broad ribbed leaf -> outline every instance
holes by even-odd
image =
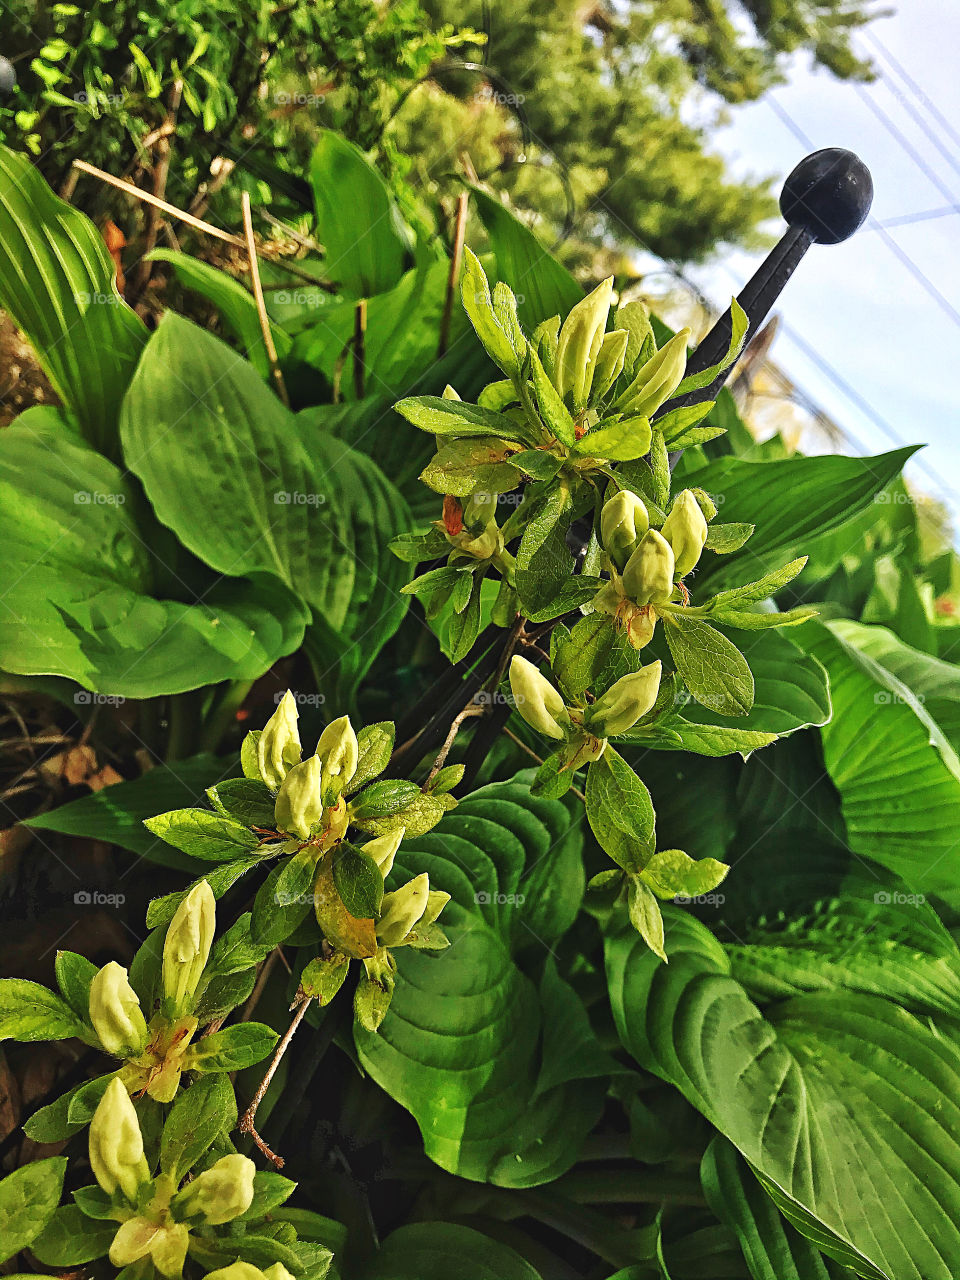
[[[424,1222],[401,1227],[390,1236],[362,1274],[359,1280],[450,1280],[454,1276],[459,1280],[540,1280],[539,1273],[511,1248],[468,1227],[450,1223]]]
[[[576,1159],[582,1140],[598,1117],[604,1087],[600,1080],[613,1066],[596,1044],[582,1006],[571,988],[548,970],[539,988],[517,968],[512,956],[522,943],[534,956],[553,946],[572,921],[582,894],[581,837],[561,802],[531,799],[526,780],[483,787],[445,817],[438,830],[402,846],[388,889],[420,871],[453,896],[439,920],[452,945],[441,952],[398,951],[399,976],[390,1011],[377,1034],[354,1029],[363,1068],[419,1121],[428,1157],[461,1177],[518,1187],[535,1185],[557,1177]],[[559,888],[543,901],[543,870],[548,867],[552,878],[577,887],[577,894]],[[564,1038],[548,1034],[563,1026]]]
[[[866,509],[876,494],[898,475],[915,449],[907,448],[868,458],[834,456],[789,458],[768,462],[750,462],[736,457],[724,457],[683,475],[683,484],[702,487],[717,500],[724,523],[754,523],[756,533],[742,549],[726,556],[705,555],[694,587],[697,600],[705,599],[719,589],[754,580],[805,552],[805,543],[842,525]]]
[[[27,157],[0,146],[0,304],[29,340],[52,384],[94,448],[118,457],[117,422],[120,402],[148,336],[146,326],[121,299],[115,285],[116,268],[96,227],[85,215],[55,195]]]
[[[786,1221],[753,1175],[748,1165],[729,1142],[719,1137],[713,1140],[705,1155],[701,1168],[701,1177],[709,1205],[717,1215],[736,1235],[753,1280],[839,1280],[846,1274]]]
[[[380,640],[398,625],[407,601],[396,595],[408,572],[385,548],[391,537],[407,526],[406,504],[373,461],[295,416],[280,403],[249,364],[219,340],[173,313],[167,313],[151,340],[123,405],[122,430],[127,465],[139,476],[158,515],[196,555],[223,574],[237,575],[261,570],[275,575],[306,600],[329,628],[348,634],[371,627],[370,611],[380,619]]]
[[[218,580],[203,577],[198,590],[174,579],[152,550],[164,538],[138,491],[112,462],[63,434],[13,424],[0,435],[0,544],[4,549],[5,607],[0,613],[0,666],[14,673],[66,676],[101,694],[130,697],[177,693],[226,679],[251,680],[261,675],[280,657],[295,649],[303,637],[305,610],[281,583],[264,574]],[[168,598],[173,587],[183,594],[177,599]]]
[[[311,160],[310,177],[315,199],[317,219],[317,235],[325,250],[324,266],[328,279],[338,284],[342,292],[358,298],[380,293],[394,287],[400,279],[413,238],[385,181],[359,148],[341,135],[331,130],[322,130]]]
[[[880,997],[838,992],[802,995],[760,1010],[733,975],[722,947],[701,923],[669,906],[665,911],[669,965],[659,963],[636,936],[624,930],[607,938],[607,966],[611,1003],[621,1040],[641,1066],[675,1085],[748,1159],[785,1209],[805,1220],[804,1233],[818,1227],[828,1242],[818,1241],[825,1251],[863,1258],[862,1274],[873,1268],[891,1280],[953,1280],[960,1265],[960,1052],[920,1020]]]
[[[799,634],[806,649],[823,663],[829,673],[834,716],[821,730],[826,767],[840,794],[850,847],[901,875],[915,891],[937,892],[956,900],[960,881],[960,761],[945,735],[913,693],[892,674],[828,627],[808,622]]]

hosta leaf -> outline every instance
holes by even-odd
[[[156,512],[191,551],[220,573],[233,575],[260,572],[276,576],[310,605],[329,630],[351,634],[382,614],[377,635],[381,642],[399,622],[406,604],[396,595],[408,572],[387,550],[388,541],[407,524],[405,503],[372,461],[289,412],[270,391],[251,366],[217,338],[169,311],[150,341],[125,400],[121,427],[127,464],[142,481]]]
[[[571,876],[579,862],[579,833],[569,830],[569,814],[560,802],[533,799],[528,792],[528,780],[483,787],[445,817],[440,831],[402,845],[390,885],[426,870],[432,885],[453,895],[439,922],[452,943],[448,950],[431,953],[405,949],[397,954],[400,973],[390,1010],[377,1034],[354,1028],[363,1069],[418,1119],[429,1158],[460,1176],[510,1186],[532,1186],[558,1176],[576,1157],[582,1139],[597,1117],[602,1085],[552,1082],[571,1073],[590,1076],[608,1069],[591,1054],[559,1071],[544,1036],[545,1019],[572,1021],[556,1001],[577,1001],[569,987],[557,994],[556,983],[538,990],[511,959],[519,939],[533,947],[552,946],[570,922],[570,904],[559,894],[548,911],[534,899],[532,876],[542,860],[552,866],[554,877]]]
[[[51,383],[93,447],[118,458],[117,421],[119,405],[149,334],[142,320],[122,301],[115,285],[116,267],[97,228],[84,214],[56,196],[27,157],[2,147],[0,151],[0,304],[30,341]]]
[[[778,568],[784,561],[807,553],[807,542],[844,524],[869,507],[872,500],[901,471],[914,449],[908,448],[869,458],[830,456],[784,459],[771,462],[752,462],[729,456],[682,474],[683,484],[702,487],[720,504],[724,522],[754,524],[757,532],[746,547],[715,560],[705,557],[701,563],[694,594],[699,601],[725,587],[757,578],[757,574]]]
[[[164,537],[125,474],[104,457],[69,439],[14,423],[4,431],[0,446],[0,535],[8,584],[0,627],[0,667],[20,674],[62,674],[101,694],[142,698],[185,691],[226,679],[254,679],[301,642],[306,616],[302,606],[281,583],[263,574],[206,582],[201,578],[196,591],[174,581],[174,586],[189,602],[172,597],[168,571],[151,550],[151,545]],[[157,422],[151,410],[151,432]]]
[[[821,731],[826,768],[840,794],[850,847],[902,876],[914,891],[935,891],[956,900],[960,871],[960,850],[955,833],[960,829],[960,761],[943,733],[914,694],[892,674],[840,637],[833,629],[812,622],[796,635],[829,672],[834,715]]]
[[[660,965],[631,931],[614,932],[607,942],[607,968],[612,1009],[623,1044],[643,1068],[672,1083],[733,1143],[776,1193],[778,1203],[809,1219],[833,1242],[820,1247],[856,1253],[888,1280],[952,1280],[960,1264],[960,1150],[956,1138],[960,1121],[960,1051],[925,1024],[884,998],[841,992],[808,994],[782,1001],[761,1012],[734,977],[722,948],[705,927],[676,908],[665,907],[670,965]]]
[[[317,235],[325,250],[325,270],[328,278],[338,284],[342,291],[359,298],[382,292],[395,286],[401,277],[413,238],[401,215],[392,192],[377,170],[357,146],[332,129],[322,129],[310,163],[310,180],[314,192],[317,220]],[[350,218],[344,218],[344,192],[349,192]]]
[[[784,1219],[734,1147],[722,1137],[713,1140],[704,1157],[701,1168],[701,1177],[709,1205],[720,1219],[735,1232],[753,1280],[783,1280],[787,1276],[800,1280],[841,1280],[847,1273],[824,1255]]]
[[[459,1280],[540,1280],[540,1274],[510,1247],[465,1226],[435,1221],[406,1225],[389,1236],[379,1251],[363,1271],[358,1280],[449,1280],[453,1275]]]

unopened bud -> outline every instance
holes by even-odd
[[[179,1011],[185,1008],[196,991],[213,942],[215,927],[216,901],[207,880],[201,880],[186,894],[169,924],[163,948],[162,977],[164,995]]]
[[[629,338],[628,330],[616,329],[604,334],[596,359],[591,392],[594,400],[606,393],[623,371]]]
[[[305,840],[310,837],[314,829],[322,820],[324,811],[323,792],[323,761],[316,755],[291,768],[284,779],[276,797],[274,817],[277,829]]]
[[[578,412],[585,408],[590,394],[595,365],[603,338],[612,297],[613,276],[604,281],[570,310],[559,332],[555,383],[562,397],[570,397],[574,410]]]
[[[520,655],[512,657],[509,676],[511,688],[519,714],[528,724],[551,739],[562,739],[565,735],[565,728],[569,723],[569,713],[559,692],[540,672],[536,666]]]
[[[115,1077],[108,1086],[91,1120],[88,1139],[90,1164],[95,1178],[102,1189],[111,1196],[119,1189],[131,1203],[135,1202],[138,1187],[149,1179],[149,1170],[145,1156],[143,1142],[136,1111],[124,1085]]]
[[[344,715],[331,723],[324,729],[317,744],[316,755],[323,763],[324,795],[327,804],[332,804],[355,774],[359,759],[358,739],[348,716]]]
[[[292,693],[288,690],[283,697],[261,733],[257,747],[259,768],[263,779],[272,790],[278,788],[289,768],[298,763],[301,757],[301,747],[297,725],[298,715],[296,703]]]
[[[109,1249],[109,1258],[114,1267],[125,1268],[149,1256],[153,1265],[162,1276],[173,1278],[181,1276],[189,1242],[189,1232],[183,1224],[169,1223],[161,1226],[152,1217],[136,1216],[128,1219],[120,1226]]]
[[[659,660],[636,672],[626,675],[615,682],[590,708],[588,724],[591,732],[603,737],[614,737],[626,732],[653,708],[657,698],[661,679],[662,665]]]
[[[393,867],[395,857],[405,833],[405,827],[401,827],[396,831],[378,837],[364,845],[362,851],[374,860],[384,878],[388,876]]]
[[[442,393],[442,398],[447,400],[460,401],[461,397],[453,387],[449,384],[447,384]]]
[[[268,1272],[262,1271],[251,1263],[238,1260],[226,1267],[207,1273],[205,1280],[263,1280],[263,1277],[273,1272],[273,1266]]]
[[[430,890],[426,909],[418,922],[422,928],[435,922],[451,898],[449,893],[439,890]]]
[[[600,519],[601,544],[618,568],[622,569],[636,548],[640,540],[649,527],[649,519],[646,506],[640,498],[629,490],[621,490],[607,501],[602,507]]]
[[[266,1268],[263,1273],[267,1280],[294,1280],[293,1275],[279,1261]]]
[[[394,946],[401,942],[421,919],[427,909],[430,895],[428,872],[424,872],[395,891],[383,896],[380,917],[376,926],[377,937],[384,946]]]
[[[650,529],[643,537],[624,568],[622,579],[625,594],[638,605],[667,602],[673,591],[675,568],[674,554],[670,545],[658,531]]]
[[[247,1156],[232,1154],[223,1157],[188,1184],[173,1201],[172,1207],[177,1217],[183,1219],[200,1214],[208,1225],[221,1225],[236,1218],[247,1211],[253,1200],[256,1166]]]
[[[691,332],[689,328],[683,328],[672,338],[648,361],[642,366],[635,378],[616,402],[616,410],[649,418],[672,396],[683,379],[686,368],[687,354],[687,342]]]
[[[708,535],[708,526],[699,502],[691,490],[685,489],[676,498],[662,528],[662,533],[674,551],[676,576],[682,578],[694,568],[699,560]]]
[[[106,1052],[121,1057],[133,1056],[145,1046],[148,1038],[147,1028],[138,997],[130,985],[127,970],[116,962],[111,961],[97,972],[91,983],[89,997],[89,1012],[90,1020]]]
[[[474,529],[478,527],[485,528],[496,516],[498,501],[498,495],[490,492],[481,491],[470,496],[463,508],[463,521],[469,528]]]

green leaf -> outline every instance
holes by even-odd
[[[454,1276],[459,1280],[541,1280],[539,1273],[511,1248],[466,1226],[437,1222],[422,1222],[404,1226],[392,1233],[361,1274],[358,1280],[450,1280]]]
[[[316,864],[315,850],[307,848],[273,868],[257,892],[252,912],[251,935],[255,942],[269,948],[279,945],[310,915],[313,904],[312,895],[313,875]]]
[[[98,967],[85,957],[69,951],[57,951],[55,969],[57,983],[66,1002],[81,1021],[87,1023],[89,1011],[89,992],[92,981],[98,971]]]
[[[575,424],[560,395],[547,375],[539,357],[533,347],[529,347],[530,371],[536,401],[545,425],[557,439],[569,447],[574,447],[576,443]]]
[[[379,913],[383,896],[383,876],[372,857],[346,842],[341,842],[334,851],[333,862],[333,879],[345,907],[350,914],[361,919],[375,918]]]
[[[260,838],[245,825],[205,809],[187,808],[164,813],[145,820],[144,826],[167,843],[193,857],[204,861],[225,862],[234,860],[259,848]]]
[[[680,397],[692,391],[701,389],[710,385],[717,376],[732,365],[743,349],[750,323],[749,317],[735,297],[730,304],[731,322],[731,336],[727,351],[720,361],[699,373],[689,375],[683,379],[672,398]]]
[[[388,720],[362,727],[358,732],[358,763],[354,774],[345,790],[345,795],[350,795],[377,776],[386,768],[393,751],[395,732],[394,724]]]
[[[190,1069],[205,1073],[225,1073],[239,1071],[251,1066],[265,1058],[275,1046],[279,1036],[271,1027],[259,1023],[244,1022],[230,1026],[206,1036],[194,1043],[187,1052],[186,1061]]]
[[[404,222],[389,187],[361,150],[339,133],[325,128],[321,132],[310,163],[310,179],[315,198],[318,240],[324,245],[326,274],[344,291],[358,298],[380,293],[395,286],[401,277],[412,242],[412,234]],[[349,193],[350,217],[344,218],[344,193]]]
[[[175,1183],[181,1180],[218,1138],[232,1129],[237,1120],[237,1107],[231,1082],[222,1075],[212,1075],[202,1078],[186,1090],[180,1092],[171,1109],[161,1134],[160,1165],[162,1171],[171,1175]]]
[[[822,1255],[819,1250],[784,1219],[752,1173],[749,1166],[730,1143],[718,1136],[710,1143],[701,1166],[701,1178],[710,1208],[736,1235],[753,1280],[779,1280],[788,1275],[798,1280],[841,1280],[847,1273]]]
[[[730,869],[727,865],[712,858],[695,860],[681,850],[675,849],[654,853],[638,874],[638,878],[659,897],[665,899],[680,897],[695,898],[711,892],[723,881]]]
[[[260,854],[205,868],[201,879],[205,879],[217,900],[224,895],[240,877],[253,867],[261,864],[262,858]],[[199,878],[184,890],[175,892],[153,899],[148,905],[146,921],[148,928],[156,928],[169,923],[183,898],[199,882]]]
[[[185,253],[155,248],[146,258],[152,261],[163,261],[171,264],[177,277],[182,284],[212,302],[219,312],[226,327],[239,343],[241,351],[253,364],[264,379],[271,378],[271,368],[263,337],[263,333],[254,297],[237,279],[208,263]],[[289,353],[292,340],[283,328],[272,324],[271,329],[276,351],[281,360]]]
[[[212,805],[221,815],[234,820],[247,827],[274,829],[274,797],[265,783],[247,778],[232,778],[208,788],[206,793]]]
[[[685,447],[687,443],[700,442],[697,438],[697,434],[693,429],[707,417],[714,407],[714,401],[707,401],[697,404],[679,407],[664,414],[657,418],[656,425],[668,447],[675,449]],[[714,438],[726,432],[723,427],[709,427],[707,439]]]
[[[18,978],[0,979],[0,1041],[10,1039],[25,1042],[60,1040],[76,1037],[89,1039],[90,1033],[86,1026],[65,1001],[38,983]]]
[[[254,1192],[253,1200],[249,1208],[234,1221],[253,1222],[259,1220],[286,1201],[297,1187],[297,1183],[274,1172],[258,1170],[253,1179]]]
[[[435,396],[420,396],[400,400],[393,408],[414,426],[438,436],[473,437],[492,437],[523,442],[527,437],[526,432],[506,416],[474,404]]]
[[[20,423],[5,428],[0,445],[0,532],[8,584],[0,625],[0,667],[19,674],[63,675],[104,695],[142,698],[181,692],[225,679],[257,679],[282,655],[297,647],[303,635],[306,611],[281,584],[262,575],[206,583],[201,575],[193,604],[166,597],[168,571],[150,548],[165,541],[135,487],[120,469],[92,450],[48,429],[38,431]],[[198,501],[207,505],[209,465],[194,477],[206,492]],[[157,423],[151,406],[151,432]]]
[[[571,631],[554,627],[551,642],[551,669],[562,690],[570,700],[579,699],[589,689],[598,695],[622,676],[638,670],[641,661],[623,632],[617,629],[609,616],[594,612],[578,620]]]
[[[118,783],[27,820],[23,825],[97,840],[116,845],[148,859],[188,870],[193,866],[189,859],[175,852],[144,828],[144,819],[182,804],[194,802],[211,783],[217,783],[235,767],[233,761],[208,755],[199,755],[175,762],[176,766],[157,766],[136,780]]]
[[[706,708],[722,715],[745,716],[750,712],[754,701],[754,679],[746,659],[733,643],[709,624],[678,612],[664,616],[664,625],[667,641],[678,672],[694,699]]]
[[[548,488],[525,527],[517,553],[516,588],[525,611],[529,616],[552,607],[560,590],[568,583],[573,571],[573,557],[566,543],[566,534],[573,519],[574,503],[568,484],[562,480]]]
[[[720,592],[705,605],[708,615],[720,622],[732,625],[743,625],[737,621],[750,605],[761,602],[775,595],[801,572],[806,563],[806,556],[797,559],[784,566],[765,575],[761,579]],[[774,618],[787,616],[773,614]]]
[[[939,893],[956,902],[960,855],[954,834],[960,827],[960,761],[945,735],[907,686],[831,628],[811,622],[801,633],[805,649],[822,663],[829,674],[834,715],[821,731],[825,765],[840,794],[850,848],[904,877],[915,891]]]
[[[517,354],[495,311],[488,280],[479,260],[469,248],[464,248],[464,265],[461,280],[461,301],[479,339],[487,353],[503,372],[515,379],[519,374],[519,362]]]
[[[31,1251],[43,1265],[57,1267],[74,1267],[106,1256],[118,1229],[117,1222],[97,1223],[90,1219],[74,1204],[57,1208],[31,1246]]]
[[[629,416],[608,425],[601,422],[573,445],[573,452],[581,455],[619,461],[628,461],[642,457],[650,451],[652,434],[649,420],[642,416]]]
[[[582,290],[568,270],[541,245],[534,234],[498,199],[480,187],[470,185],[469,189],[486,231],[496,258],[498,277],[511,285],[522,298],[518,307],[521,323],[530,331],[541,322],[555,316],[564,316],[583,296]]]
[[[117,419],[120,402],[148,337],[146,326],[120,298],[114,282],[116,267],[97,228],[84,214],[56,196],[27,157],[0,146],[0,305],[30,342],[57,393],[94,448],[118,458]]]
[[[739,523],[719,523],[713,522],[708,527],[708,532],[705,547],[719,554],[729,554],[742,548],[752,535],[755,530],[755,526],[751,524]]]
[[[405,502],[373,462],[283,407],[251,366],[217,338],[169,311],[148,344],[124,402],[121,427],[127,464],[142,482],[157,515],[191,551],[222,575],[270,574],[309,604],[317,617],[334,633],[359,634],[375,625],[379,644],[399,625],[407,604],[396,595],[408,572],[388,551],[388,541],[408,523]],[[369,634],[364,649],[376,653]]]
[[[436,953],[406,948],[397,953],[399,976],[390,1009],[377,1034],[354,1028],[361,1064],[371,1077],[418,1120],[428,1157],[458,1176],[509,1186],[531,1186],[553,1179],[570,1166],[598,1115],[604,1084],[593,1079],[597,1058],[581,1062],[591,1081],[548,1085],[554,1066],[541,1047],[541,1028],[566,1016],[526,977],[511,958],[519,942],[542,955],[542,945],[552,946],[570,922],[570,904],[561,891],[542,903],[529,876],[546,863],[554,879],[582,879],[579,835],[562,803],[531,798],[528,773],[517,781],[480,788],[444,819],[443,830],[402,844],[393,876],[398,883],[424,871],[433,886],[453,895],[440,920],[453,945]]]
[[[674,1085],[751,1163],[788,1217],[808,1215],[821,1247],[861,1259],[858,1273],[907,1280],[951,1280],[960,1265],[960,1154],[955,1139],[959,1119],[960,1053],[946,1038],[883,998],[846,993],[816,993],[782,1001],[761,1012],[731,975],[723,949],[703,925],[674,908],[665,908],[670,965],[660,966],[628,930],[607,939],[607,970],[612,1007],[621,1041],[642,1067]],[[864,1187],[882,1196],[883,1213]]]
[[[777,569],[784,561],[807,553],[811,539],[844,525],[869,507],[874,497],[898,475],[915,449],[907,448],[874,457],[856,458],[834,455],[808,458],[798,457],[769,462],[751,462],[729,456],[692,470],[683,469],[678,477],[685,485],[703,487],[717,502],[725,522],[755,524],[757,534],[743,552],[724,553],[724,559],[714,562],[703,561],[695,585],[696,599],[704,599],[722,588],[756,577],[757,572]]]
[[[591,828],[599,844],[614,861],[625,870],[632,871],[643,865],[652,851],[655,817],[649,791],[631,767],[613,747],[608,745],[602,756],[588,766],[586,788],[586,813]]]
[[[656,897],[647,884],[635,877],[631,877],[628,887],[628,914],[630,922],[650,949],[660,959],[666,962],[668,958],[664,948],[664,928],[662,915]]]
[[[67,1164],[66,1158],[58,1156],[34,1161],[16,1170],[0,1181],[0,1261],[7,1261],[29,1245],[44,1228],[58,1206]]]

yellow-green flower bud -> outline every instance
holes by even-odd
[[[472,530],[478,527],[485,528],[494,519],[497,510],[498,498],[497,494],[482,490],[471,495],[464,505],[463,510],[463,523]]]
[[[273,1266],[266,1273],[250,1263],[238,1260],[226,1267],[208,1273],[204,1280],[263,1280],[263,1276],[275,1274]]]
[[[324,811],[323,788],[324,778],[323,761],[316,755],[291,768],[284,779],[277,794],[275,805],[275,823],[279,830],[306,840],[310,837],[312,830],[322,820]]]
[[[363,846],[362,851],[373,858],[385,879],[393,868],[395,857],[405,833],[406,828],[401,826],[398,830],[378,837],[368,842]]]
[[[675,574],[675,559],[671,546],[659,532],[651,529],[645,534],[623,570],[622,581],[625,594],[637,605],[666,602],[672,594]]]
[[[618,568],[622,569],[636,548],[640,540],[649,527],[649,518],[647,508],[641,499],[629,490],[621,490],[607,501],[601,509],[600,524],[601,542],[603,547]]]
[[[634,379],[617,401],[615,407],[619,411],[649,418],[672,396],[683,379],[686,368],[687,354],[687,342],[691,332],[689,328],[683,328],[672,338],[648,361],[642,366]]]
[[[395,946],[403,940],[423,916],[428,906],[430,894],[428,873],[424,872],[395,891],[383,896],[380,917],[376,926],[376,937],[386,946]]]
[[[682,578],[694,568],[699,560],[708,535],[708,525],[697,499],[690,489],[685,489],[677,496],[662,528],[662,533],[674,551],[676,576]]]
[[[418,922],[422,928],[435,922],[452,896],[445,891],[435,890],[430,890],[426,909]]]
[[[215,927],[216,900],[207,880],[200,880],[184,897],[169,925],[164,944],[162,963],[163,994],[179,1010],[184,1010],[196,991],[213,942]]]
[[[604,281],[570,310],[559,332],[555,384],[562,398],[569,396],[575,411],[579,412],[587,405],[593,380],[595,364],[600,348],[612,299],[613,276]]]
[[[616,681],[590,708],[588,724],[591,732],[605,738],[614,737],[627,731],[652,709],[656,701],[661,679],[662,665],[659,660],[633,673],[629,674]]]
[[[594,400],[606,393],[623,371],[629,338],[628,330],[616,329],[604,334],[595,363],[595,369],[591,391]]]
[[[122,1268],[130,1265],[149,1255],[156,1269],[165,1277],[177,1277],[181,1275],[189,1241],[189,1233],[186,1227],[178,1223],[168,1223],[163,1225],[151,1218],[136,1216],[125,1221],[117,1231],[109,1251],[109,1257],[114,1266]]]
[[[266,1269],[263,1273],[267,1280],[295,1280],[292,1275],[280,1262],[276,1262]]]
[[[301,760],[301,747],[297,725],[298,715],[296,703],[292,693],[288,689],[261,733],[257,747],[258,762],[262,778],[272,790],[278,788],[289,768]]]
[[[148,1039],[146,1022],[137,996],[130,985],[127,970],[116,962],[111,961],[97,972],[90,984],[89,1011],[90,1020],[106,1052],[121,1057],[135,1056],[146,1044]]]
[[[143,1142],[136,1111],[123,1083],[116,1076],[109,1084],[91,1120],[88,1139],[90,1164],[96,1181],[109,1196],[120,1190],[131,1203],[135,1202],[138,1187],[149,1179],[149,1170],[144,1153]]]
[[[560,693],[540,672],[535,665],[519,655],[512,657],[509,675],[511,688],[517,709],[522,717],[529,725],[550,738],[561,739],[565,736],[565,729],[569,722],[569,713]]]
[[[449,384],[447,384],[442,393],[442,398],[447,400],[460,401],[461,397],[453,387]]]
[[[232,1154],[221,1158],[209,1169],[199,1175],[180,1192],[173,1202],[172,1209],[180,1220],[200,1214],[209,1225],[221,1225],[238,1217],[249,1208],[253,1200],[256,1166],[247,1156]]]
[[[323,762],[324,788],[325,801],[329,804],[333,803],[355,774],[359,759],[359,749],[357,736],[351,724],[349,717],[345,715],[330,723],[321,734],[315,754]]]

